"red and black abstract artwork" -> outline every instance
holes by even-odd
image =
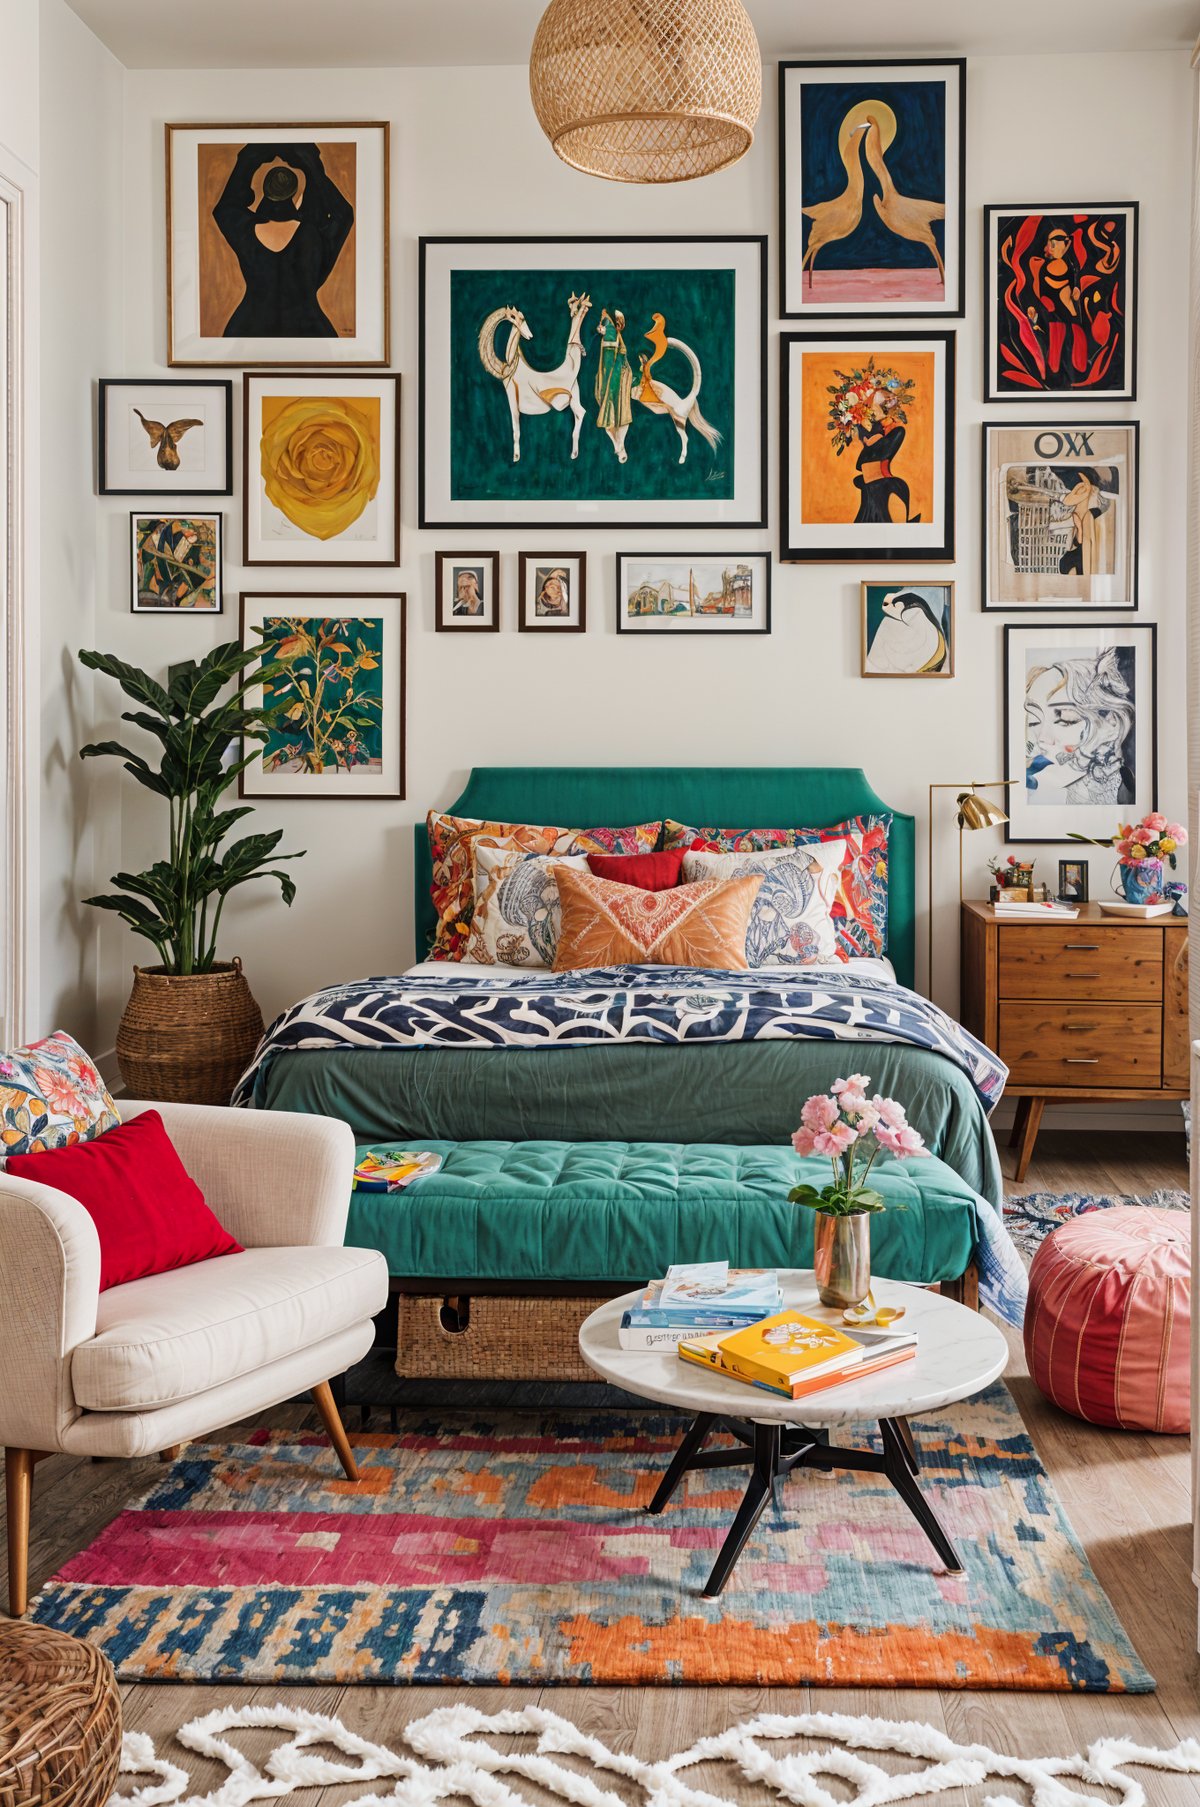
[[[1136,204],[1124,203],[1107,207],[987,208],[985,237],[988,306],[987,399],[1035,398],[1055,392],[1102,398],[1133,397],[1135,386],[1135,317]]]

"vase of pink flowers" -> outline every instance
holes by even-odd
[[[919,1133],[909,1125],[903,1106],[893,1099],[867,1095],[871,1082],[867,1075],[855,1074],[835,1080],[828,1094],[815,1094],[806,1101],[791,1145],[799,1155],[829,1158],[833,1181],[820,1188],[804,1182],[789,1191],[788,1200],[814,1211],[814,1269],[821,1303],[843,1309],[865,1300],[871,1285],[869,1224],[871,1216],[887,1207],[882,1194],[868,1183],[876,1159],[883,1153],[898,1158],[927,1156],[928,1152]]]
[[[1187,843],[1187,832],[1181,824],[1169,822],[1161,812],[1151,812],[1137,824],[1125,824],[1107,841],[1094,840],[1080,834],[1071,834],[1068,838],[1102,846],[1116,846],[1119,860],[1113,874],[1113,890],[1128,903],[1142,905],[1161,903],[1164,897],[1165,867],[1176,868],[1176,850]]]

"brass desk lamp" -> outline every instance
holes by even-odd
[[[957,823],[959,831],[959,887],[960,907],[963,900],[964,880],[964,835],[966,831],[999,826],[1010,819],[1000,805],[977,793],[988,789],[1012,787],[1016,780],[972,781],[964,787],[961,783],[930,784],[929,789],[929,881],[928,904],[928,958],[927,981],[931,997],[933,988],[934,857],[934,792],[944,790],[957,790]]]

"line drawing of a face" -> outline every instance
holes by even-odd
[[[1129,784],[1134,762],[1135,707],[1114,649],[1104,648],[1091,655],[1060,658],[1043,666],[1031,656],[1027,671],[1024,700],[1027,793],[1032,804],[1060,804],[1066,801],[1111,802],[1133,801]]]

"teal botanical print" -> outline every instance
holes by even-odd
[[[381,772],[383,768],[383,619],[358,617],[287,617],[266,617],[262,630],[268,658],[284,668],[264,683],[264,705],[275,713],[262,752],[263,771],[276,773]]]

